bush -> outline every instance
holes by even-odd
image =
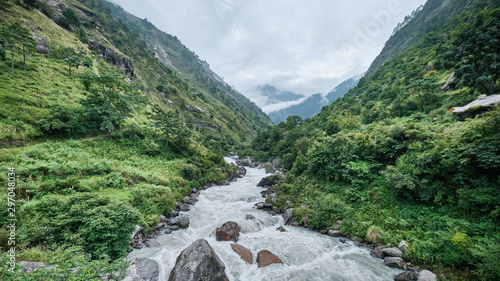
[[[145,217],[151,214],[156,214],[154,215],[162,214],[169,215],[176,206],[176,201],[181,199],[181,195],[177,192],[173,192],[169,187],[146,184],[138,184],[133,188],[132,193],[132,205],[138,208]]]

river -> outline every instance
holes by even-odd
[[[402,271],[384,266],[383,260],[371,257],[368,249],[357,247],[350,241],[341,244],[338,238],[330,237],[302,227],[285,226],[287,232],[280,232],[275,229],[284,224],[281,215],[274,216],[255,208],[254,203],[264,201],[260,193],[264,189],[256,184],[266,175],[264,169],[248,168],[246,176],[227,186],[215,186],[201,192],[198,202],[189,211],[180,213],[190,216],[190,228],[175,231],[168,235],[163,235],[157,238],[161,248],[144,248],[130,253],[127,259],[140,258],[149,258],[157,261],[160,266],[160,280],[167,280],[178,255],[193,242],[200,238],[206,239],[226,266],[226,273],[231,281],[325,281],[329,280],[344,281],[388,281]],[[241,230],[238,243],[249,249],[253,255],[254,264],[250,265],[241,259],[230,247],[231,242],[216,241],[215,230],[227,221],[237,222]],[[257,253],[264,249],[268,250],[280,257],[284,264],[275,264],[259,269],[256,263]],[[246,214],[252,214],[256,220],[246,220]],[[224,158],[229,162],[234,161],[229,158]]]

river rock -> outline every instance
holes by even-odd
[[[246,157],[246,158],[241,159],[241,163],[243,167],[244,166],[252,167],[252,161],[250,157]]]
[[[219,228],[217,228],[216,233],[216,240],[219,241],[232,241],[237,242],[239,235],[240,230],[239,225],[235,222],[230,221],[225,223]]]
[[[143,230],[143,228],[141,227],[142,226],[136,225],[131,237],[132,240],[139,232]]]
[[[392,248],[385,248],[382,250],[383,252],[386,256],[395,257],[403,257],[403,253],[397,248],[396,248],[390,247]]]
[[[342,233],[340,231],[332,230],[328,230],[327,235],[328,235],[332,237],[337,237],[342,236]]]
[[[272,163],[272,167],[275,169],[273,170],[279,170],[281,167],[281,162],[279,158],[275,158],[277,159],[273,159],[271,165]]]
[[[251,264],[253,263],[253,259],[252,254],[247,248],[239,244],[233,243],[232,242],[231,247],[233,250],[235,252],[245,261],[249,264]]]
[[[273,175],[261,179],[261,180],[257,185],[257,186],[262,187],[268,187],[272,186],[276,184],[280,181],[281,177],[282,176],[277,175]]]
[[[266,202],[260,202],[256,204],[258,210],[259,209],[270,209],[270,211],[273,207],[274,206],[270,203]]]
[[[183,203],[178,206],[181,211],[189,211],[190,209],[190,208],[189,204]]]
[[[250,214],[249,214],[246,215],[246,220],[252,220],[256,218],[252,215]]]
[[[377,248],[373,249],[370,253],[370,255],[377,258],[384,259],[384,254],[381,248]]]
[[[290,223],[293,216],[293,208],[289,208],[291,209],[286,209],[282,216],[284,220],[285,225],[289,224]]]
[[[437,281],[437,278],[435,274],[427,270],[422,270],[418,275],[418,281]]]
[[[287,232],[287,230],[282,226],[279,227],[275,229],[278,231],[283,232]]]
[[[258,268],[266,267],[266,266],[277,263],[283,263],[281,259],[269,251],[267,250],[261,250],[258,254],[257,260]]]
[[[141,258],[139,259],[134,259],[131,263],[129,267],[126,271],[126,275],[124,281],[159,281],[159,267],[157,262],[153,260],[145,258]]]
[[[149,239],[144,242],[144,243],[146,247],[155,248],[161,247],[160,243],[155,239]]]
[[[398,245],[398,248],[403,252],[408,252],[409,247],[405,241],[401,241]]]
[[[229,280],[225,272],[225,265],[220,259],[206,240],[200,239],[194,242],[188,247],[180,253],[176,261],[176,263],[170,274],[168,281],[208,280],[213,281],[229,281]]]
[[[387,266],[391,267],[402,268],[402,269],[406,267],[406,264],[402,258],[398,257],[385,257],[384,260],[384,264]]]
[[[410,281],[411,279],[411,273],[408,271],[404,271],[406,272],[403,272],[399,274],[394,277],[394,281]]]
[[[170,223],[173,225],[178,225],[179,227],[184,229],[189,227],[189,217],[187,216],[180,216],[173,219],[172,219]]]

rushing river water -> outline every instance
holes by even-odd
[[[354,281],[389,280],[402,271],[384,266],[383,260],[371,257],[368,249],[357,247],[350,242],[342,243],[337,239],[300,227],[285,226],[287,232],[280,232],[275,229],[284,224],[281,215],[273,216],[255,208],[254,203],[264,201],[260,193],[264,189],[255,185],[266,175],[265,171],[248,167],[246,176],[228,186],[215,186],[201,192],[198,202],[188,211],[182,213],[190,217],[190,228],[175,231],[171,234],[158,237],[161,248],[145,248],[131,252],[128,257],[129,259],[145,257],[157,261],[160,266],[160,280],[167,280],[178,255],[193,242],[200,238],[206,239],[226,266],[226,273],[231,281],[308,281],[346,280]],[[254,264],[250,265],[245,262],[230,247],[231,242],[216,241],[215,230],[227,221],[237,222],[241,230],[238,243],[249,249],[253,255]],[[257,253],[264,249],[269,250],[283,260],[284,264],[275,264],[259,269],[256,263]],[[247,213],[253,215],[257,220],[246,220]],[[226,158],[229,163],[233,160]]]

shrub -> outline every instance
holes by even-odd
[[[380,238],[381,238],[383,232],[381,228],[373,225],[368,228],[366,236],[366,240],[373,243],[378,243]]]

